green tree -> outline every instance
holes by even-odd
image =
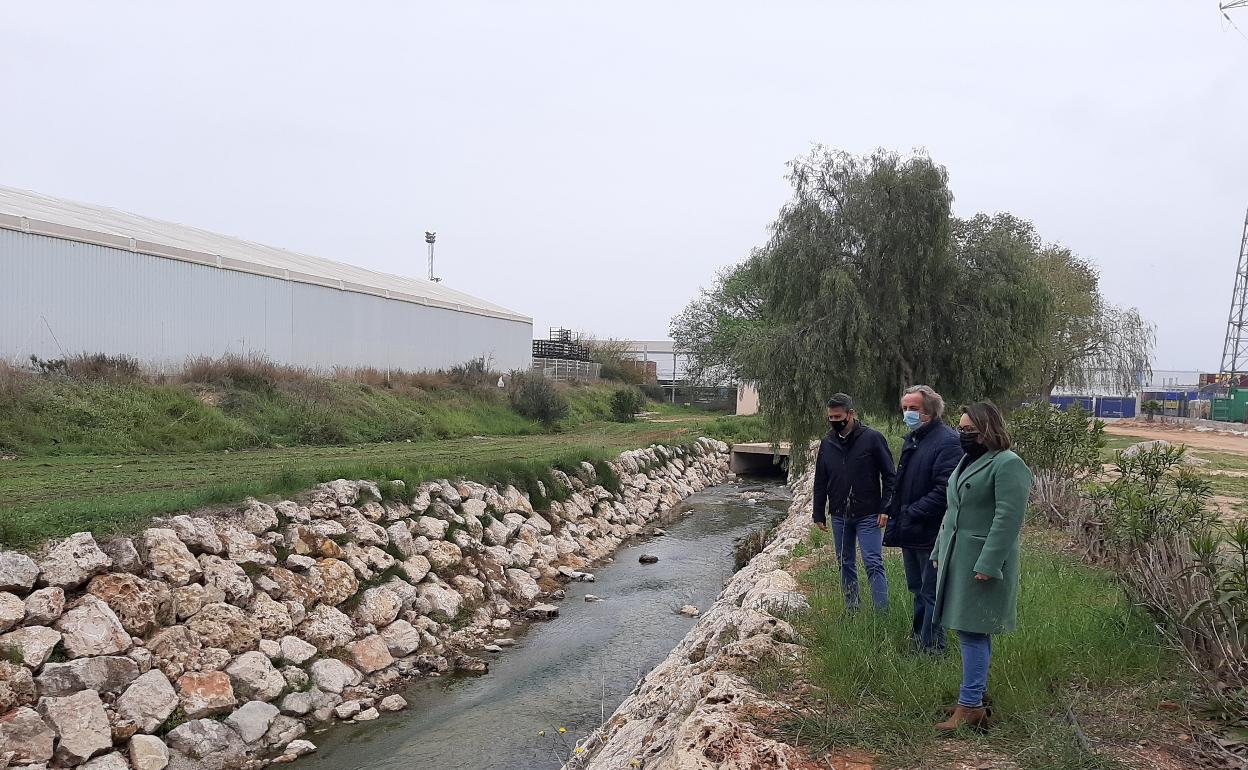
[[[670,324],[670,333],[678,349],[687,352],[686,374],[689,379],[704,384],[715,384],[756,378],[746,354],[751,336],[764,325],[760,264],[765,257],[761,250],[755,250],[751,257],[742,263],[720,271],[711,289],[701,289],[699,294]]]
[[[932,382],[954,401],[1010,393],[1018,387],[1025,360],[1033,354],[1050,305],[1048,293],[1031,263],[1039,242],[1029,224],[1008,215],[953,219],[946,170],[922,154],[904,156],[882,150],[864,158],[820,147],[789,165],[794,196],[781,210],[768,243],[740,265],[728,271],[672,322],[673,336],[692,352],[694,365],[758,381],[763,411],[773,437],[801,445],[822,431],[822,403],[832,391],[850,391],[865,409],[892,411],[903,387],[918,382]]]
[[[1106,389],[1128,394],[1138,391],[1141,376],[1150,373],[1149,362],[1155,341],[1153,327],[1133,308],[1121,308],[1108,303],[1100,293],[1098,272],[1092,264],[1063,247],[1051,246],[1040,253],[1037,265],[1054,299],[1054,307],[1036,359],[1036,370],[1030,378],[1031,390],[1046,400],[1060,384],[1078,390]]]

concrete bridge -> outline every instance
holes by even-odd
[[[740,443],[732,445],[730,456],[730,469],[736,474],[773,474],[778,471],[787,472],[790,446],[787,442],[779,443],[778,452],[773,452],[773,445],[767,441],[757,443]]]

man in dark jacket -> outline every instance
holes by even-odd
[[[847,606],[857,608],[859,600],[856,547],[860,545],[874,606],[878,609],[886,606],[888,598],[887,583],[883,565],[881,517],[888,508],[893,491],[894,469],[892,456],[884,436],[857,420],[850,396],[838,392],[827,403],[827,416],[831,429],[821,442],[816,464],[813,494],[815,525],[826,532],[830,516]]]
[[[933,622],[937,571],[931,561],[931,553],[946,510],[947,482],[963,455],[957,433],[943,422],[944,403],[941,396],[925,384],[907,388],[900,403],[904,419],[910,430],[904,441],[898,467],[896,490],[886,516],[881,516],[881,526],[886,526],[884,545],[901,547],[908,588],[915,598],[911,639],[916,648],[928,653],[943,653],[945,646],[945,631]]]

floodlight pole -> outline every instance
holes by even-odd
[[[428,268],[429,280],[436,283],[441,280],[434,275],[434,247],[436,239],[436,232],[425,231],[425,241],[428,245],[429,254],[428,261]]]

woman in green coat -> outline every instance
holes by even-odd
[[[987,401],[964,406],[959,426],[960,441],[966,454],[949,479],[946,513],[931,557],[938,570],[934,623],[958,632],[964,673],[957,706],[949,719],[937,725],[940,730],[953,730],[963,725],[981,726],[986,718],[982,695],[986,692],[992,636],[1015,629],[1019,573],[1019,539],[1031,485],[1031,472],[1010,448],[1010,439],[998,408]]]

